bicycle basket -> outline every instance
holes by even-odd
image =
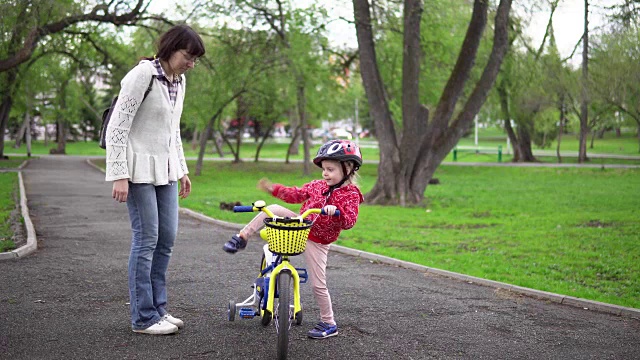
[[[266,227],[266,234],[269,250],[273,253],[281,255],[297,255],[304,252],[312,221],[304,219],[301,223],[299,219],[277,218],[265,218],[264,223]]]

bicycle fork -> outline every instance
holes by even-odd
[[[300,284],[300,277],[296,268],[291,265],[287,257],[284,257],[279,265],[274,268],[269,278],[269,284],[267,301],[266,310],[273,314],[274,312],[274,300],[275,296],[276,280],[282,271],[287,271],[293,276],[293,281],[294,315],[301,311],[300,294],[299,290]]]

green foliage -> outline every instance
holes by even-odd
[[[534,120],[536,125],[533,135],[533,141],[538,147],[543,149],[548,148],[557,137],[558,133],[557,129],[557,125],[560,117],[559,112],[555,107],[548,107],[537,114]]]
[[[421,68],[420,101],[428,107],[434,109],[440,98],[454,66],[468,27],[471,14],[471,7],[467,1],[451,1],[432,0],[425,2],[424,8],[429,10],[423,13],[421,24],[421,42],[423,53]],[[388,92],[390,109],[397,124],[401,125],[402,113],[402,101],[403,27],[402,7],[398,4],[388,3],[388,8],[383,13],[383,18],[378,19],[376,46],[379,68]],[[481,45],[478,53],[477,64],[484,64],[488,58],[492,40],[488,37]],[[472,74],[472,80],[478,79],[481,66],[477,66]],[[467,92],[471,89],[476,81],[469,81],[467,87]]]
[[[632,26],[614,30],[595,39],[590,70],[592,81],[592,94],[594,99],[611,106],[609,122],[604,125],[623,126],[632,124],[640,128],[640,86],[640,74],[640,50],[637,45],[640,40],[640,32],[637,26]]]

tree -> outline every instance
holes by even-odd
[[[640,151],[640,47],[640,31],[638,25],[622,27],[613,29],[610,33],[601,35],[594,43],[591,73],[593,83],[592,92],[594,100],[611,106],[619,113],[609,116],[619,122],[622,118],[627,119],[627,125],[634,125],[638,129],[639,153]],[[619,127],[623,124],[619,123],[615,126]]]
[[[21,66],[31,59],[35,51],[44,40],[69,28],[76,24],[88,22],[110,23],[116,25],[130,25],[141,19],[144,9],[145,0],[137,0],[132,7],[128,6],[131,1],[122,1],[115,4],[111,2],[98,4],[89,13],[84,13],[74,1],[62,1],[54,2],[46,0],[18,1],[15,6],[2,6],[3,19],[0,31],[2,38],[2,48],[0,54],[0,134],[4,135],[11,110],[16,83]],[[4,158],[4,136],[0,136],[0,159]]]
[[[419,97],[421,58],[420,28],[423,9],[421,0],[405,0],[403,11],[404,44],[402,74],[402,128],[396,132],[385,88],[378,66],[370,6],[368,0],[353,0],[360,59],[361,74],[370,109],[370,115],[373,119],[379,141],[380,161],[377,182],[366,198],[368,203],[379,204],[399,204],[404,206],[421,202],[428,183],[438,166],[473,122],[493,85],[508,47],[508,25],[511,0],[501,0],[495,17],[493,48],[482,74],[464,104],[459,104],[467,81],[472,71],[487,21],[488,1],[482,0],[474,1],[471,19],[456,63],[445,87],[431,119],[428,108],[420,103]]]
[[[582,59],[581,99],[580,116],[579,152],[578,157],[578,163],[583,163],[588,160],[587,155],[586,144],[589,131],[588,120],[589,98],[589,72],[588,68],[589,60],[589,41],[588,16],[589,2],[588,0],[584,0],[584,31],[582,39],[583,48]]]
[[[291,3],[280,0],[260,0],[256,1],[236,0],[232,12],[239,12],[249,19],[245,22],[256,26],[260,22],[259,26],[268,27],[277,41],[276,48],[281,55],[292,77],[295,88],[296,100],[295,111],[291,111],[292,115],[290,119],[293,135],[289,153],[297,151],[300,138],[303,143],[303,175],[310,174],[310,140],[307,133],[309,122],[309,103],[313,101],[313,97],[308,95],[315,87],[316,71],[324,58],[323,47],[326,43],[323,20],[326,16],[325,12],[313,6],[305,9],[299,9],[293,8]]]

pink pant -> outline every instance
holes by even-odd
[[[335,324],[332,307],[331,298],[326,283],[326,271],[327,257],[330,245],[320,244],[308,240],[307,242],[304,254],[307,268],[313,291],[316,302],[320,310],[321,321],[331,324]],[[263,220],[268,216],[263,212],[259,212],[240,232],[241,236],[248,240],[251,236],[259,231],[264,225]],[[275,204],[266,207],[277,216],[288,217],[298,216],[298,214],[280,205]]]

